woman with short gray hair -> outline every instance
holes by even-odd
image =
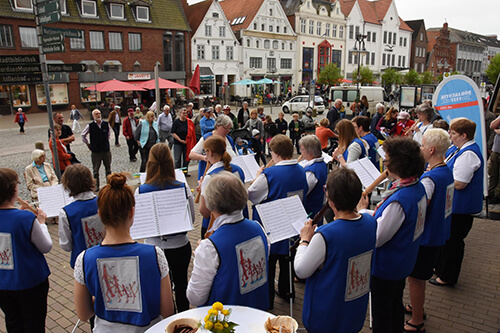
[[[409,131],[409,135],[413,135],[413,139],[421,145],[423,136],[426,131],[433,128],[431,121],[434,115],[434,111],[432,107],[425,103],[419,106],[416,110],[417,118],[418,116],[419,121],[412,126]]]
[[[33,201],[37,201],[38,199],[37,189],[41,187],[46,187],[56,185],[58,184],[58,179],[53,168],[50,164],[45,162],[46,158],[45,152],[39,149],[35,149],[32,153],[32,163],[25,167],[25,178],[27,187],[30,192],[31,197]]]

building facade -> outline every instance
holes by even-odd
[[[428,59],[426,68],[434,78],[434,82],[438,82],[438,78],[446,73],[450,73],[454,71],[455,67],[455,45],[451,45],[450,32],[448,28],[448,24],[444,23],[442,28],[432,28],[427,30],[428,42]]]
[[[405,21],[410,28],[412,28],[413,32],[411,42],[411,51],[410,62],[408,67],[413,69],[419,73],[423,73],[426,69],[427,55],[427,46],[428,42],[426,30],[424,20],[415,20],[411,21]]]

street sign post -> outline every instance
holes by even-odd
[[[64,35],[60,34],[56,34],[52,35],[43,35],[42,38],[42,44],[45,45],[51,44],[64,43],[65,39]]]
[[[88,69],[86,64],[80,64],[76,63],[78,64],[47,64],[48,70],[48,72],[84,72]]]
[[[0,75],[0,84],[17,84],[22,83],[20,84],[35,83],[39,83],[43,81],[42,74],[38,73],[39,74],[16,74]]]
[[[39,16],[39,21],[40,25],[48,24],[53,23],[59,22],[61,19],[61,14],[58,12],[54,12],[46,14],[40,15]]]
[[[65,52],[65,44],[63,43],[57,43],[59,44],[54,44],[42,45],[42,49],[45,54],[52,53],[56,53]]]
[[[49,82],[50,81],[59,81],[63,79],[64,75],[63,73],[48,73]]]
[[[3,65],[5,64],[0,64],[0,74],[12,74],[21,73],[19,74],[28,73],[37,73],[41,72],[41,66],[38,64],[11,64]]]
[[[49,1],[41,2],[37,4],[38,9],[38,13],[39,15],[43,15],[52,12],[58,12],[60,8],[59,0],[51,0]]]
[[[47,27],[42,27],[42,31],[43,35],[63,34],[65,37],[72,38],[80,38],[84,35],[82,30],[70,29],[66,29]]]
[[[0,55],[0,65],[4,65],[29,64],[38,64],[40,63],[40,59],[39,55]]]

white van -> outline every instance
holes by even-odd
[[[357,96],[357,90],[356,86],[333,86],[330,91],[330,97],[331,103],[330,107],[333,106],[336,99],[341,99],[343,102],[346,111],[346,115],[352,115],[352,112],[350,108],[351,105],[355,100]],[[375,107],[377,103],[384,103],[385,98],[385,91],[382,87],[364,86],[360,86],[360,98],[365,95],[367,97],[369,104],[369,111],[372,116],[375,111]]]

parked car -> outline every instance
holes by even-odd
[[[282,104],[282,109],[284,113],[292,113],[301,111],[304,112],[309,108],[312,109],[316,109],[317,113],[321,114],[324,112],[325,108],[322,96],[314,96],[314,102],[310,101],[310,95],[300,95],[294,97]]]

